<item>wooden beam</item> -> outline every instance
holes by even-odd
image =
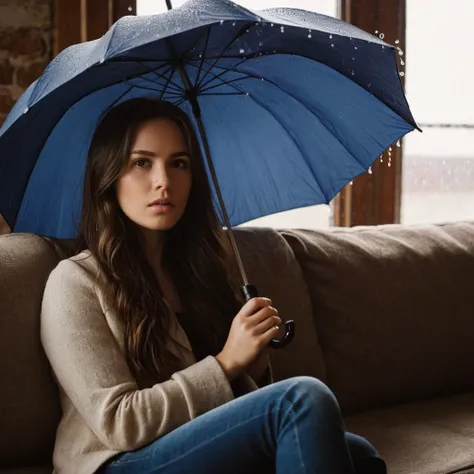
[[[400,218],[402,160],[402,148],[394,145],[390,152],[385,152],[381,160],[377,160],[372,167],[372,173],[366,173],[355,179],[352,185],[348,185],[335,200],[334,213],[334,224],[342,226],[369,225],[387,224],[399,222]],[[384,34],[384,41],[393,44],[399,39],[399,47],[405,51],[405,30],[406,0],[342,0],[342,19],[351,23],[368,32],[373,34],[377,31]]]
[[[81,42],[82,16],[81,4],[83,0],[55,0],[54,5],[55,5],[54,14],[55,23],[54,40],[54,55],[56,55],[63,50],[72,45]]]

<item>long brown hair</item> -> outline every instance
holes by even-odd
[[[85,174],[82,213],[79,231],[79,251],[88,249],[97,261],[110,286],[111,297],[119,316],[124,319],[126,359],[137,380],[146,380],[147,385],[167,379],[175,371],[181,369],[179,361],[166,347],[171,310],[166,303],[151,266],[145,256],[136,226],[125,216],[118,203],[115,186],[129,159],[133,138],[139,125],[151,119],[166,118],[179,125],[187,140],[191,156],[192,184],[187,206],[182,218],[166,235],[162,264],[169,273],[176,287],[185,311],[211,324],[223,345],[231,322],[241,304],[229,278],[229,268],[232,264],[225,235],[213,206],[211,190],[197,137],[189,117],[177,107],[169,103],[142,98],[129,100],[114,107],[103,117],[96,130],[90,146]]]

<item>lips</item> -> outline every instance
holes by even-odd
[[[160,200],[156,200],[149,204],[149,207],[158,206],[167,206],[172,207],[173,205],[169,200],[163,199],[158,199]]]

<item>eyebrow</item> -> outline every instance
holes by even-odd
[[[131,151],[130,155],[134,155],[134,154],[151,157],[156,157],[157,155],[153,152],[145,150],[135,150]],[[179,151],[172,154],[171,153],[171,158],[183,157],[184,156],[190,158],[190,154],[187,152],[183,150],[184,151]]]

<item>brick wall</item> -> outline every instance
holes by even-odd
[[[0,0],[0,125],[1,125],[12,106],[28,85],[38,78],[44,68],[51,58],[53,37],[51,24],[53,0]],[[8,230],[0,215],[0,235]]]

